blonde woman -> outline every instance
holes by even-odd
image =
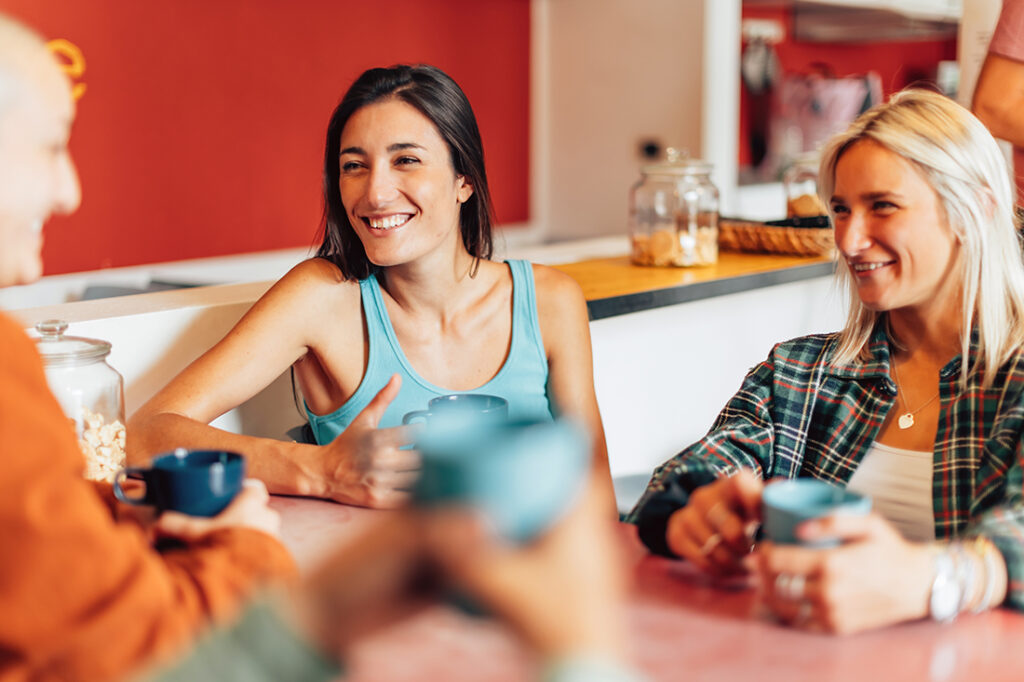
[[[843,331],[782,342],[753,370],[719,416],[708,435],[657,469],[648,489],[631,516],[652,551],[682,557],[711,572],[756,571],[768,606],[784,623],[847,633],[929,616],[938,620],[1002,605],[1024,610],[1024,503],[1022,499],[1024,404],[1024,267],[1012,217],[1013,199],[1009,171],[991,135],[972,114],[940,94],[910,89],[865,113],[825,147],[820,169],[820,193],[832,216],[840,259],[837,272],[851,294],[851,311]],[[833,517],[803,524],[797,532],[806,540],[837,535],[844,544],[828,551],[760,543],[753,561],[746,560],[758,521],[763,482],[775,477],[819,479],[872,496],[875,512],[865,517]]]

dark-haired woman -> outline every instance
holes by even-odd
[[[554,414],[575,416],[591,428],[595,444],[595,470],[611,491],[603,433],[593,385],[587,306],[577,283],[557,271],[521,261],[491,262],[491,210],[479,130],[468,101],[456,83],[439,69],[427,66],[398,66],[366,71],[350,88],[330,119],[325,152],[324,183],[326,214],[323,242],[316,257],[296,266],[262,297],[227,336],[187,368],[137,412],[130,424],[129,457],[134,461],[180,445],[233,449],[250,456],[250,474],[264,480],[271,492],[323,497],[358,505],[388,508],[402,502],[418,468],[418,454],[407,448],[413,433],[401,424],[402,414],[425,406],[430,397],[457,392],[480,392],[506,397],[511,418],[550,418]],[[207,424],[257,393],[292,366],[319,446],[226,433]]]

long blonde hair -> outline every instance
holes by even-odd
[[[983,385],[989,388],[999,367],[1024,344],[1024,257],[1013,214],[1014,189],[1004,155],[984,125],[968,111],[945,96],[924,89],[903,90],[858,117],[846,131],[832,138],[823,149],[819,173],[819,194],[831,213],[830,199],[834,192],[836,167],[843,154],[857,141],[870,140],[913,163],[937,194],[950,228],[961,246],[962,305],[961,344],[963,357],[960,384],[965,389],[970,372],[983,371]],[[847,322],[841,333],[835,364],[846,364],[863,355],[881,313],[862,305],[846,261],[837,266],[837,275],[851,296]],[[979,360],[968,367],[972,328],[978,330]]]

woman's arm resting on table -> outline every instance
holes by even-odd
[[[603,494],[612,510],[616,510],[605,436],[594,387],[593,357],[586,301],[578,284],[570,276],[545,266],[533,265],[534,272],[538,317],[549,365],[549,384],[557,414],[577,418],[589,429],[593,442],[594,471],[604,490]]]
[[[181,372],[175,379],[135,413],[128,429],[128,459],[141,462],[156,453],[179,447],[219,448],[241,452],[248,457],[248,474],[264,481],[272,493],[318,496],[366,506],[393,506],[405,499],[400,490],[418,463],[414,455],[398,449],[409,441],[405,429],[376,429],[377,420],[399,389],[394,382],[388,384],[336,441],[326,447],[234,434],[209,426],[209,422],[254,396],[313,348],[350,343],[358,350],[362,337],[358,285],[340,281],[333,266],[315,259],[298,265],[268,291],[222,340]],[[351,316],[350,337],[325,339],[324,320],[337,319],[340,314]]]

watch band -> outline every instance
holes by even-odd
[[[957,579],[957,570],[949,547],[943,547],[935,553],[933,561],[933,578],[929,602],[929,613],[932,619],[939,622],[948,623],[953,621],[958,613],[960,608],[963,591]]]

